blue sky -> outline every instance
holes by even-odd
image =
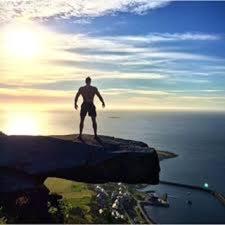
[[[224,28],[225,14],[225,2],[183,1],[152,1],[142,0],[138,1],[124,0],[119,0],[108,2],[99,0],[94,2],[86,1],[66,1],[60,0],[57,4],[53,2],[47,3],[43,0],[38,3],[33,2],[29,4],[21,0],[19,5],[13,0],[9,0],[7,5],[0,0],[0,26],[4,27],[8,24],[24,22],[24,18],[35,23],[32,30],[43,29],[43,37],[49,37],[43,41],[49,44],[45,45],[51,53],[43,54],[30,66],[30,70],[15,72],[23,65],[28,67],[30,61],[24,59],[18,63],[18,58],[15,63],[8,59],[9,63],[4,63],[4,57],[0,58],[0,63],[4,65],[0,71],[3,76],[0,82],[0,94],[3,101],[20,104],[45,105],[55,107],[58,102],[64,104],[66,109],[70,109],[76,89],[83,84],[84,78],[89,74],[93,79],[93,84],[99,87],[105,97],[109,109],[180,109],[225,110],[225,32]]]

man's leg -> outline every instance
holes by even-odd
[[[99,137],[97,135],[97,126],[96,117],[91,117],[92,119],[93,128],[95,137]]]
[[[81,116],[80,119],[80,130],[79,137],[77,138],[82,138],[82,134],[84,125],[85,116]]]

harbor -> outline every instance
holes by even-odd
[[[143,189],[138,191],[145,192],[150,197],[150,201],[145,201],[140,203],[144,214],[154,223],[197,223],[225,223],[225,216],[224,197],[222,194],[207,188],[165,181],[161,181],[159,185],[155,186],[148,186]],[[162,204],[158,204],[158,201],[156,204],[152,204],[152,196],[154,196],[162,201],[163,200]],[[165,193],[167,197],[165,200]]]

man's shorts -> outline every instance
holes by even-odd
[[[97,116],[96,112],[96,108],[94,104],[91,102],[83,102],[81,106],[80,116],[83,117],[85,117],[88,112],[88,115],[91,117],[95,117]]]

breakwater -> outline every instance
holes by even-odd
[[[161,179],[160,183],[162,184],[171,185],[179,187],[189,188],[192,189],[206,192],[214,196],[221,204],[225,205],[225,196],[221,193],[208,188],[204,188],[199,186],[191,185],[179,183],[167,181],[162,181]]]

